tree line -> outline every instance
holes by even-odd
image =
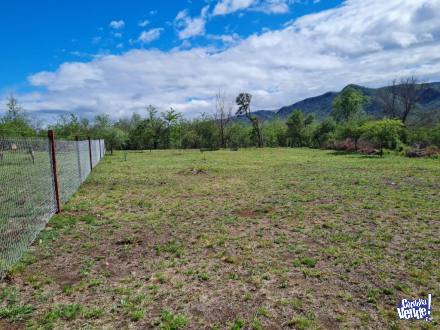
[[[408,128],[405,124],[409,114],[415,109],[423,85],[418,84],[416,78],[408,78],[392,85],[379,96],[383,107],[384,119],[370,118],[364,111],[364,105],[370,100],[358,90],[352,87],[347,87],[335,98],[331,115],[322,121],[317,121],[312,115],[296,110],[285,120],[279,119],[264,122],[252,113],[252,95],[248,93],[240,93],[235,100],[235,104],[229,103],[224,93],[217,93],[214,115],[204,114],[192,119],[185,118],[181,113],[172,108],[163,112],[151,105],[147,106],[142,114],[135,113],[130,117],[113,121],[108,114],[99,114],[92,120],[80,118],[74,114],[61,115],[56,124],[50,126],[60,138],[73,139],[77,136],[82,137],[104,138],[109,149],[147,150],[160,149],[204,149],[262,147],[304,147],[361,150],[365,149],[382,154],[384,149],[404,150],[410,145],[422,148],[429,146],[440,146],[440,122],[435,129],[420,128]],[[11,96],[6,105],[6,114],[0,119],[0,135],[40,136],[45,132],[33,126],[26,113],[15,98]]]

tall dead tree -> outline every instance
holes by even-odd
[[[393,80],[392,85],[389,87],[384,88],[380,90],[378,95],[380,103],[381,103],[383,108],[384,114],[391,118],[399,118],[399,106],[400,106],[399,102],[398,87],[397,80]]]
[[[407,78],[402,79],[398,87],[399,91],[399,95],[401,99],[402,104],[402,108],[401,119],[404,124],[407,119],[409,114],[415,109],[420,98],[425,85],[419,83],[418,79],[412,76]]]
[[[407,121],[409,114],[415,110],[422,95],[423,90],[426,86],[420,83],[416,77],[410,76],[412,77],[402,78],[398,84],[396,80],[394,80],[391,86],[382,90],[379,94],[379,99],[382,104],[385,115],[386,115],[392,118],[398,118],[404,123]]]
[[[255,134],[257,145],[259,148],[263,147],[263,140],[261,130],[261,125],[259,120],[256,116],[252,115],[250,107],[251,102],[252,98],[252,95],[247,93],[240,93],[236,99],[236,103],[239,107],[235,115],[244,115],[251,121],[253,128],[253,133]]]
[[[226,129],[232,118],[232,106],[227,103],[225,94],[219,91],[216,95],[216,111],[214,117],[216,124],[218,125],[220,138],[220,144],[222,148],[226,148]]]

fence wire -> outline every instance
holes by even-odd
[[[98,140],[93,140],[95,141],[91,141],[92,145],[92,158],[93,168],[99,161],[101,156],[100,153],[100,141]]]
[[[52,170],[52,160],[49,140],[44,138],[0,138],[0,278],[4,277],[8,270],[18,261],[50,219],[57,211],[54,183],[56,179]],[[55,160],[56,158],[60,201],[65,204],[91,172],[91,165],[96,166],[104,155],[104,147],[99,151],[99,145],[104,146],[105,144],[103,140],[91,140],[91,146],[92,162],[90,161],[89,141],[70,141],[56,140],[55,145]]]
[[[81,176],[81,180],[84,181],[85,179],[89,174],[91,170],[90,166],[89,145],[88,141],[79,141],[78,145],[79,147],[79,163]]]

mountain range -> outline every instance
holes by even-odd
[[[364,106],[365,112],[370,116],[376,118],[380,118],[384,117],[383,107],[380,100],[380,95],[388,90],[392,88],[389,86],[378,88],[369,88],[357,85],[349,85],[339,92],[328,92],[318,96],[305,99],[291,105],[285,106],[277,110],[259,110],[252,113],[261,120],[266,121],[278,118],[285,120],[295,110],[299,110],[306,114],[313,114],[317,120],[321,120],[329,116],[332,110],[332,105],[334,100],[345,88],[350,87],[354,88],[358,90],[368,97],[368,102]],[[417,106],[415,110],[408,118],[408,124],[415,124],[429,127],[431,124],[440,122],[440,82],[426,83],[421,91]]]

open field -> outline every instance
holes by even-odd
[[[440,160],[388,156],[383,159],[306,149],[249,149],[236,152],[158,151],[128,154],[126,162],[123,153],[107,156],[66,206],[62,214],[54,217],[28,253],[0,286],[0,328],[49,328],[82,329],[109,328],[213,329],[348,328],[435,328],[439,326],[440,266]],[[398,298],[419,298],[433,293],[434,322],[399,322],[395,306]]]

